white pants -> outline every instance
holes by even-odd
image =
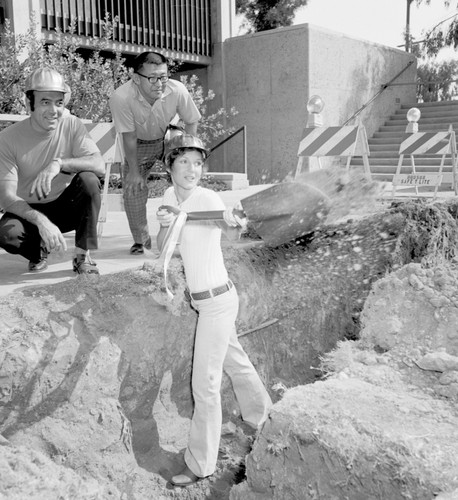
[[[266,420],[272,402],[254,367],[240,344],[236,334],[235,321],[238,313],[239,299],[234,286],[229,291],[216,297],[192,302],[193,306],[199,313],[195,339],[192,376],[192,388],[195,406],[191,426],[189,442],[184,457],[187,466],[199,477],[205,477],[215,472],[221,434],[222,416],[220,391],[223,369],[230,378],[240,407],[243,420],[256,427]]]

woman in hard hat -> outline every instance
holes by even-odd
[[[192,389],[195,406],[191,424],[189,441],[184,457],[186,468],[171,479],[172,485],[187,486],[215,472],[221,432],[222,418],[220,391],[223,369],[231,379],[244,421],[256,429],[265,421],[272,402],[260,378],[238,340],[235,325],[239,304],[238,294],[228,275],[224,262],[220,242],[222,229],[228,229],[241,225],[241,221],[234,216],[231,209],[226,210],[223,202],[216,192],[199,186],[200,177],[206,170],[205,163],[208,153],[200,139],[188,134],[176,134],[166,145],[164,160],[173,184],[164,194],[163,203],[186,212],[194,211],[225,210],[224,222],[190,221],[184,225],[180,235],[179,247],[183,263],[192,306],[199,312],[195,340],[192,374]],[[161,226],[157,236],[158,248],[162,250],[168,226],[173,222],[175,215],[160,208],[156,214]]]

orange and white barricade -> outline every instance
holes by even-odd
[[[347,161],[346,168],[349,169],[352,156],[361,156],[363,159],[364,171],[367,177],[371,178],[368,156],[370,155],[366,132],[363,126],[360,124],[353,126],[345,126],[306,128],[304,131],[304,136],[299,145],[298,152],[299,159],[296,176],[300,174],[302,163],[301,158],[308,157],[317,157],[321,169],[320,157],[347,157]]]
[[[110,177],[113,163],[121,161],[122,156],[115,128],[113,122],[102,122],[100,123],[85,123],[86,130],[99,148],[105,162],[105,174],[103,190],[101,200],[101,205],[98,222],[98,237],[102,237],[103,225],[107,219],[107,197]]]
[[[433,198],[436,198],[438,189],[442,182],[443,178],[443,170],[446,155],[451,155],[452,165],[452,184],[455,194],[457,194],[456,155],[456,142],[455,133],[451,126],[448,131],[436,132],[420,132],[411,134],[400,144],[399,154],[400,154],[396,172],[393,178],[393,184],[392,195],[394,198],[397,188],[415,188],[416,195],[419,195],[419,188],[429,188],[434,187]],[[441,160],[439,168],[437,172],[417,172],[415,162],[415,155],[441,156]],[[404,157],[405,155],[409,155],[411,160],[411,173],[401,173]]]

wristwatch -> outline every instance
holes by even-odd
[[[71,175],[71,172],[67,172],[62,170],[63,166],[63,162],[61,158],[54,158],[53,161],[56,161],[59,165],[60,169],[60,173],[66,175]]]
[[[60,170],[62,170],[63,164],[62,159],[60,158],[53,158],[53,161],[55,161],[59,164]]]

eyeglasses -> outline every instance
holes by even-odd
[[[153,76],[149,77],[141,74],[137,72],[138,75],[146,79],[147,79],[150,84],[155,84],[159,81],[162,83],[168,82],[169,78],[170,77],[165,75],[157,77]]]

